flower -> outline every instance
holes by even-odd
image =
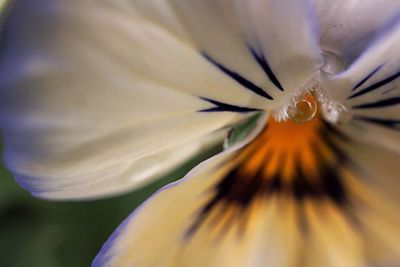
[[[93,198],[124,192],[142,185],[171,169],[204,147],[221,142],[229,132],[236,137],[238,131],[230,131],[245,120],[257,120],[257,126],[241,138],[228,138],[223,152],[202,163],[181,180],[162,189],[125,220],[104,246],[94,261],[93,266],[191,266],[391,266],[400,264],[399,194],[398,181],[399,166],[400,92],[399,82],[400,4],[397,0],[374,1],[234,0],[168,0],[103,1],[20,0],[13,3],[5,25],[0,72],[0,124],[4,136],[6,164],[21,185],[38,197],[53,199]]]

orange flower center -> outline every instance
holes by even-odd
[[[344,184],[342,171],[348,162],[346,157],[338,144],[338,140],[346,141],[346,137],[318,116],[305,123],[298,123],[291,121],[277,122],[273,119],[270,119],[263,131],[250,143],[229,160],[230,164],[225,174],[213,187],[209,198],[199,211],[197,218],[188,232],[193,233],[209,218],[213,217],[212,221],[230,221],[232,217],[242,218],[252,206],[260,200],[267,201],[273,196],[289,199],[300,205],[306,200],[325,200],[337,207],[345,207],[348,203],[348,195]]]
[[[297,123],[290,120],[280,122],[270,119],[266,127],[258,137],[250,144],[246,148],[241,154],[242,164],[238,171],[240,175],[248,176],[259,175],[266,179],[272,179],[277,176],[280,176],[281,182],[287,185],[293,182],[299,171],[305,174],[307,178],[313,180],[318,179],[321,160],[325,164],[330,165],[334,164],[337,158],[327,143],[325,139],[324,133],[327,127],[320,117],[317,116],[307,123]]]

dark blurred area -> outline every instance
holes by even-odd
[[[89,266],[91,261],[110,234],[132,210],[153,192],[160,184],[154,185],[144,189],[124,196],[110,199],[86,202],[50,202],[34,198],[30,194],[19,187],[8,173],[2,167],[0,174],[0,266],[5,267],[72,267]]]
[[[202,157],[191,161],[168,175],[147,187],[123,196],[94,201],[76,202],[54,202],[37,199],[23,189],[15,182],[10,174],[0,164],[0,267],[85,267],[89,266],[94,257],[108,237],[129,213],[156,190],[163,185],[183,176],[189,170],[200,160],[210,156],[213,152],[202,154]]]

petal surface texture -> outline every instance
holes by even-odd
[[[353,134],[365,138],[371,142],[376,142],[380,143],[386,147],[400,153],[400,55],[398,51],[400,44],[400,15],[392,20],[381,34],[376,39],[347,70],[327,79],[327,82],[323,86],[326,91],[337,101],[344,104],[351,112],[353,116],[352,128]]]
[[[328,51],[339,56],[345,60],[348,64],[354,61],[366,48],[373,40],[375,36],[389,20],[395,16],[400,10],[400,2],[396,0],[382,0],[378,2],[374,0],[337,0],[333,1],[325,0],[313,0],[318,17],[320,28],[320,46],[323,51]]]
[[[360,142],[331,127],[319,117],[307,124],[298,124],[291,122],[278,123],[270,121],[259,136],[243,148],[236,147],[212,158],[195,168],[184,180],[166,187],[160,191],[124,221],[105,245],[94,261],[93,267],[118,266],[153,267],[157,266],[172,267],[196,266],[255,267],[273,266],[286,267],[312,267],[321,266],[334,267],[397,266],[400,262],[399,255],[400,228],[398,179],[399,165],[393,153],[380,147]]]

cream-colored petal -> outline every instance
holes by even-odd
[[[393,18],[400,10],[400,2],[396,0],[337,0],[333,1],[327,0],[313,0],[314,3],[320,27],[320,45],[322,50],[331,52],[341,57],[345,62],[349,64],[355,60],[373,40],[375,35],[383,28],[385,24]]]
[[[217,107],[218,103],[208,101],[204,98],[222,98],[232,105],[247,106],[254,97],[229,78],[220,75],[184,37],[178,34],[180,25],[175,30],[160,24],[147,13],[144,4],[119,1],[81,1],[23,0],[14,2],[6,21],[2,59],[0,63],[0,125],[4,136],[5,160],[8,167],[22,184],[32,185],[34,192],[54,190],[59,193],[63,184],[79,185],[79,176],[85,184],[92,174],[93,183],[105,172],[118,166],[133,166],[147,160],[154,162],[163,151],[178,149],[188,143],[187,151],[198,144],[198,139],[234,122],[240,116],[233,112],[199,112]],[[178,162],[177,153],[169,153],[167,162]]]
[[[226,135],[226,131],[221,131],[204,138],[179,145],[168,149],[162,150],[149,156],[144,157],[137,160],[125,160],[120,163],[113,164],[109,167],[96,171],[90,172],[86,174],[68,177],[59,177],[53,179],[51,183],[48,182],[49,178],[16,175],[16,180],[23,187],[31,192],[36,196],[42,198],[63,200],[64,199],[89,199],[114,195],[130,191],[136,188],[147,184],[160,177],[161,174],[169,172],[179,166],[210,146],[215,146],[217,142],[221,143]]]
[[[397,266],[400,262],[400,230],[398,226],[400,223],[399,208],[400,210],[400,191],[398,175],[400,171],[399,160],[399,155],[389,150],[378,145],[368,142],[359,142],[359,138],[353,145],[343,144],[343,150],[349,157],[352,163],[353,172],[346,172],[344,176],[351,195],[352,205],[351,207],[354,213],[354,221],[355,227],[362,239],[363,245],[363,254],[367,261],[372,266]]]

